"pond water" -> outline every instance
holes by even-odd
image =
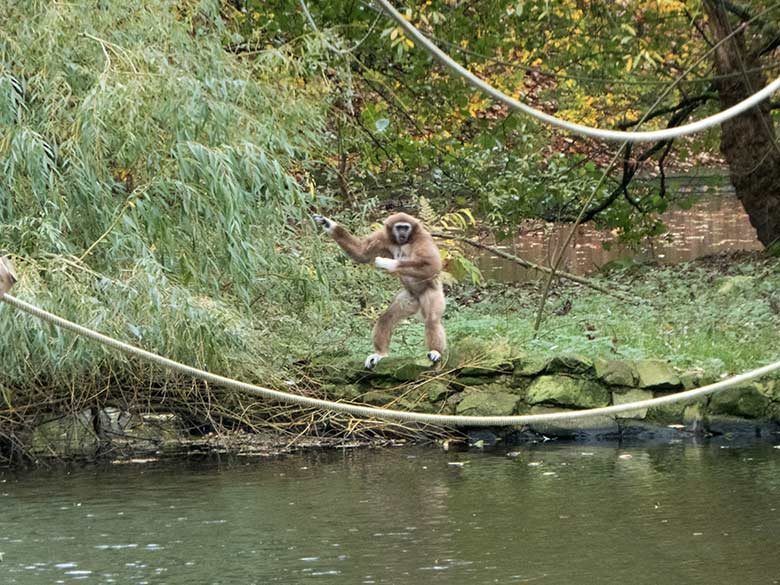
[[[446,452],[431,448],[310,453],[277,459],[124,464],[79,469],[4,473],[0,478],[0,584],[15,585],[74,583],[170,584],[359,583],[406,584],[451,583],[461,585],[493,583],[694,584],[777,584],[780,580],[780,449],[769,444],[683,443],[634,447],[547,442],[512,452]]]
[[[588,224],[579,226],[571,247],[565,254],[561,269],[578,274],[592,273],[611,261],[632,258],[670,264],[688,261],[701,257],[725,252],[750,251],[763,249],[741,203],[733,193],[722,187],[703,195],[690,209],[670,209],[661,216],[669,231],[662,236],[645,240],[637,251],[615,243],[618,236],[610,231],[599,230]],[[570,232],[570,224],[557,224],[535,228],[523,229],[521,234],[508,243],[502,242],[498,248],[535,263],[549,266]],[[477,263],[485,277],[503,282],[521,282],[540,278],[539,273],[484,252],[476,255]],[[608,250],[603,242],[613,243]]]

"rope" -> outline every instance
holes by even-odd
[[[736,116],[757,105],[780,88],[780,77],[752,96],[725,110],[696,122],[676,127],[653,131],[634,132],[626,131],[605,130],[582,125],[562,120],[525,104],[500,91],[477,77],[446,54],[400,14],[387,0],[375,0],[388,14],[414,41],[417,46],[425,50],[446,67],[461,77],[471,85],[510,107],[521,111],[551,125],[582,135],[604,140],[635,142],[661,141],[692,134],[718,125]]]
[[[187,375],[224,387],[237,390],[252,395],[301,406],[325,409],[360,416],[454,427],[469,426],[513,426],[574,420],[611,415],[690,400],[732,388],[780,369],[780,361],[750,371],[707,386],[670,395],[641,401],[585,410],[529,415],[493,416],[470,416],[431,414],[401,411],[332,401],[284,392],[238,381],[183,364],[112,338],[63,318],[9,295],[0,296],[1,300],[17,309],[44,321],[130,355]]]

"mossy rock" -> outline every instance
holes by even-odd
[[[412,412],[429,413],[435,413],[439,412],[439,407],[428,400],[427,395],[419,394],[414,396],[408,395],[403,397],[398,400],[397,405],[399,409]]]
[[[33,429],[31,438],[29,442],[30,452],[35,455],[60,457],[87,456],[93,455],[97,448],[99,441],[94,429],[91,410],[84,410],[78,414],[66,416],[40,425]]]
[[[652,399],[654,394],[649,390],[631,389],[625,392],[612,392],[612,401],[615,405],[635,402]],[[615,415],[618,418],[644,419],[647,415],[648,408],[622,412]]]
[[[512,348],[507,344],[499,341],[490,343],[472,338],[464,338],[453,345],[450,349],[447,357],[445,366],[450,369],[461,369],[464,376],[491,376],[500,373],[507,373],[512,371],[514,367],[512,356]]]
[[[438,380],[432,380],[419,387],[420,391],[425,393],[427,400],[432,403],[438,402],[447,398],[454,390],[450,387],[448,383]]]
[[[361,391],[355,384],[326,384],[321,387],[321,389],[329,399],[353,401],[361,395]]]
[[[780,402],[780,380],[768,380],[760,383],[756,382],[754,384],[759,392],[774,402]]]
[[[601,415],[576,419],[566,420],[532,422],[527,426],[533,431],[543,435],[561,437],[596,436],[614,436],[620,434],[620,428],[615,418],[608,416]],[[549,406],[537,405],[530,408],[530,414],[534,415],[541,414],[548,414],[564,412],[570,412],[571,409],[558,408]]]
[[[364,403],[376,406],[386,407],[391,403],[397,401],[398,397],[392,394],[378,390],[373,390],[364,393],[360,396],[360,400]]]
[[[661,389],[673,389],[682,387],[679,377],[671,365],[659,360],[641,360],[634,363],[638,377],[638,385],[640,388]]]
[[[706,430],[708,417],[707,418],[706,409],[704,403],[698,400],[697,402],[689,404],[683,409],[683,423],[687,431],[698,433],[702,433]]]
[[[612,386],[620,386],[631,387],[636,386],[638,379],[638,375],[634,364],[630,362],[619,360],[606,360],[600,359],[595,361],[594,368],[595,376],[606,384]]]
[[[744,386],[729,389],[715,394],[710,398],[709,411],[714,415],[725,415],[753,419],[763,418],[767,415],[771,401],[761,390],[760,384],[749,384]]]
[[[717,375],[714,373],[708,372],[701,368],[692,368],[680,374],[680,382],[685,389],[692,389],[697,388],[711,384],[717,381]]]
[[[562,375],[545,375],[536,379],[528,388],[526,400],[530,405],[543,404],[551,404],[563,406],[573,406],[583,408],[591,408],[608,406],[610,401],[610,394],[604,386],[591,380],[578,378]]]
[[[417,379],[426,371],[432,368],[431,362],[425,358],[415,358],[389,357],[381,360],[372,370],[373,374],[377,376],[388,377],[401,381],[412,381]]]
[[[375,377],[363,382],[362,386],[366,386],[371,389],[378,390],[387,390],[396,388],[403,383],[393,378],[381,378]]]
[[[356,359],[351,355],[330,353],[317,356],[312,362],[308,369],[314,377],[326,382],[330,382],[336,384],[345,384],[359,381],[372,375],[371,371],[365,369],[363,361]]]
[[[460,415],[479,416],[508,416],[514,414],[523,400],[520,396],[506,392],[490,392],[476,391],[465,394],[456,407],[456,414]]]
[[[514,372],[515,376],[533,377],[539,374],[546,370],[550,359],[539,356],[521,356],[514,359]]]
[[[687,405],[679,402],[657,406],[649,408],[647,414],[646,419],[661,425],[680,425],[684,424],[684,412]]]
[[[454,384],[459,385],[464,387],[469,386],[474,386],[490,384],[495,381],[495,377],[477,376],[458,376],[453,382]]]
[[[586,356],[579,354],[571,353],[569,354],[563,354],[552,357],[548,363],[545,372],[549,374],[553,373],[576,374],[585,375],[594,373],[594,362]]]

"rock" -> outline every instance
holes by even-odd
[[[61,457],[90,456],[94,454],[98,447],[99,443],[94,427],[92,414],[91,410],[84,410],[77,414],[70,415],[39,425],[33,430],[31,439],[29,443],[31,453],[36,455]]]
[[[526,401],[532,405],[544,403],[566,406],[573,406],[583,408],[595,408],[609,405],[610,393],[601,385],[593,381],[561,375],[546,375],[538,378],[529,386]]]
[[[468,446],[477,448],[492,447],[496,445],[501,439],[500,437],[491,431],[486,429],[472,429],[467,432],[467,438]]]
[[[446,363],[446,367],[452,369],[460,369],[463,376],[491,376],[511,372],[514,367],[512,359],[512,348],[504,342],[496,341],[489,343],[472,338],[465,338],[456,343],[450,350]]]
[[[683,403],[674,403],[656,406],[650,408],[647,413],[646,418],[660,425],[683,425],[683,415],[686,405]]]
[[[373,368],[373,375],[388,377],[401,381],[411,381],[415,380],[424,372],[432,368],[431,362],[424,358],[419,359],[409,358],[388,357],[383,359]]]
[[[393,378],[370,378],[367,382],[368,386],[373,389],[380,390],[387,390],[396,388],[403,383]],[[363,385],[367,384],[364,380]]]
[[[547,365],[545,373],[552,373],[591,374],[594,370],[594,362],[589,358],[579,354],[562,354],[552,358]]]
[[[522,356],[514,360],[514,372],[515,376],[535,376],[544,371],[547,367],[549,360],[538,356]]]
[[[632,389],[621,393],[615,392],[612,393],[612,400],[613,404],[622,404],[652,399],[654,394],[649,390]],[[642,409],[623,412],[615,415],[618,418],[644,419],[647,415],[648,408],[642,408]]]
[[[522,401],[521,397],[517,395],[504,392],[488,392],[476,391],[466,393],[456,407],[456,414],[460,415],[477,416],[508,416],[514,414],[516,410]]]
[[[776,430],[773,426],[753,420],[749,420],[744,418],[726,415],[708,415],[706,422],[706,427],[709,432],[718,435],[724,435],[728,437],[736,436],[740,436],[753,438],[763,436],[771,437]]]
[[[594,368],[596,377],[606,384],[614,386],[626,386],[631,387],[636,385],[638,380],[638,375],[633,363],[620,360],[605,360],[601,359],[595,361]]]
[[[760,393],[774,402],[780,402],[780,380],[767,380],[763,382],[754,382],[755,387]]]
[[[353,401],[359,397],[361,393],[360,389],[355,384],[326,384],[328,385],[323,385],[321,389],[329,399]]]
[[[680,374],[680,382],[685,389],[692,389],[697,388],[711,384],[717,381],[717,376],[711,372],[707,372],[701,368],[693,368]]]
[[[530,422],[528,427],[535,432],[547,436],[588,439],[607,438],[619,435],[620,431],[619,425],[612,416],[599,416],[568,420]],[[535,406],[531,408],[530,414],[545,414],[561,412],[567,412],[571,410],[542,406]]]
[[[386,407],[391,403],[396,401],[397,397],[389,393],[377,390],[373,390],[364,393],[361,397],[361,401],[370,405]]]
[[[179,416],[171,413],[150,413],[141,415],[139,424],[128,427],[128,431],[134,440],[148,441],[160,445],[179,442],[181,438],[183,425]]]
[[[452,391],[448,384],[437,380],[433,380],[424,384],[421,388],[427,394],[427,400],[432,403],[434,402],[438,402],[445,399]]]
[[[621,438],[642,441],[662,441],[667,442],[686,438],[690,435],[681,427],[671,427],[650,422],[645,420],[629,419],[619,419]]]
[[[355,382],[369,377],[372,375],[371,371],[365,369],[363,362],[354,358],[350,355],[339,353],[327,353],[319,356],[313,360],[309,368],[313,377],[326,382],[330,382],[336,384],[345,384]]]
[[[683,411],[683,424],[686,431],[698,434],[703,434],[707,428],[707,421],[705,415],[705,408],[703,402],[696,402],[685,407]]]
[[[489,384],[494,382],[495,378],[491,377],[483,376],[458,376],[454,381],[457,385],[464,386],[473,386]]]
[[[727,415],[749,419],[757,419],[766,417],[771,401],[760,389],[760,384],[749,384],[744,386],[729,389],[712,395],[710,399],[709,410],[713,415]]]
[[[110,439],[115,436],[124,436],[132,424],[132,416],[129,412],[113,407],[107,407],[100,410],[98,414],[98,427],[101,438]]]
[[[635,365],[640,388],[667,389],[672,389],[679,388],[681,385],[679,377],[670,365],[660,360],[639,360]]]

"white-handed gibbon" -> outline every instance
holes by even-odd
[[[374,263],[376,267],[392,273],[398,277],[403,287],[390,306],[379,318],[373,329],[373,341],[375,352],[366,358],[364,367],[371,369],[384,357],[388,355],[391,336],[393,331],[400,321],[420,312],[425,324],[425,334],[429,360],[434,364],[440,361],[446,348],[446,337],[441,321],[445,306],[445,300],[441,283],[438,278],[442,265],[440,253],[430,234],[416,218],[404,213],[396,213],[386,219],[382,228],[364,238],[358,238],[332,220],[320,215],[313,215],[314,221],[325,229],[355,263]]]

